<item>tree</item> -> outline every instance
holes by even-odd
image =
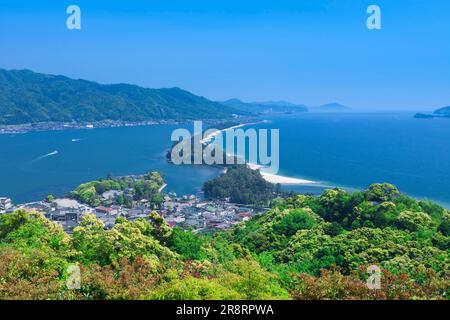
[[[444,236],[449,237],[450,237],[450,213],[448,212],[447,212],[443,215],[442,220],[442,221],[439,226],[438,229]]]
[[[148,216],[148,219],[153,227],[151,233],[154,238],[165,244],[169,241],[172,234],[172,229],[167,223],[156,211],[152,211]]]
[[[380,184],[372,184],[365,193],[366,196],[369,201],[376,201],[381,202],[392,201],[395,197],[400,195],[400,193],[398,189],[393,185],[388,183],[384,183]]]
[[[307,212],[301,209],[295,209],[290,211],[288,215],[284,216],[280,221],[273,226],[273,229],[276,233],[284,235],[288,237],[292,236],[299,230],[312,228],[316,223],[315,219]]]
[[[80,252],[82,261],[88,264],[92,262],[102,265],[106,265],[111,263],[111,255],[114,249],[113,245],[109,239],[103,223],[92,214],[86,214],[80,222],[79,226],[74,228],[73,237],[73,246]]]
[[[425,230],[431,228],[433,224],[431,217],[425,213],[422,212],[404,211],[399,214],[396,220],[396,223],[399,228],[407,230],[414,232],[421,230]]]
[[[185,231],[180,228],[174,228],[172,234],[170,238],[170,248],[184,257],[196,260],[201,260],[206,257],[202,247],[204,243],[204,240],[201,235],[196,235],[190,230]]]
[[[267,205],[273,198],[274,185],[264,180],[259,171],[250,169],[245,165],[228,166],[227,172],[224,174],[212,180],[206,182],[202,188],[208,198],[222,199],[230,198],[232,202],[244,204]]]

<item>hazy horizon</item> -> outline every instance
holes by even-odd
[[[0,60],[0,69],[29,69],[35,72],[64,75],[71,78],[88,80],[104,84],[127,83],[149,88],[179,87],[214,101],[222,101],[233,98],[248,102],[258,101],[283,101],[314,106],[335,102],[351,107],[355,111],[419,111],[426,112],[450,105],[450,81],[449,2],[442,0],[433,1],[405,0],[340,1],[332,0],[302,1],[236,1],[174,0],[169,3],[161,0],[128,2],[99,0],[95,2],[83,0],[58,3],[47,0],[38,3],[28,0],[16,4],[0,0],[0,32],[2,56]],[[372,4],[380,5],[382,12],[382,30],[367,30],[366,25],[366,8]],[[82,29],[69,31],[66,27],[66,7],[72,4],[80,5],[82,15]]]

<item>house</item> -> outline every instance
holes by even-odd
[[[12,200],[9,198],[4,197],[0,197],[0,213],[4,213],[8,210],[13,207]]]
[[[173,228],[178,224],[174,221],[170,221],[168,222],[167,222],[170,227]]]
[[[113,209],[109,207],[100,206],[95,208],[96,212],[96,213],[111,214],[113,210]]]
[[[139,205],[142,209],[142,207],[147,208],[148,208],[150,203],[149,204],[149,200],[145,199],[143,199],[139,201]]]
[[[102,195],[103,199],[108,200],[113,200],[118,197],[118,196],[123,195],[123,191],[117,190],[108,190],[110,191],[105,191]]]

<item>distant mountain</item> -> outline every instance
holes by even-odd
[[[28,70],[15,70],[9,71],[0,69],[0,124],[17,124],[43,122],[92,122],[106,120],[131,121],[141,121],[170,119],[179,120],[202,119],[217,119],[232,118],[233,114],[245,115],[249,113],[206,99],[179,88],[155,89],[150,89],[128,84],[122,84],[102,85],[91,81],[71,79],[67,77],[36,73]]]
[[[243,112],[250,112],[255,114],[276,113],[286,113],[307,112],[308,110],[307,106],[300,104],[294,104],[289,102],[281,101],[257,102],[244,102],[238,99],[231,99],[221,103],[226,106],[234,108],[239,110]]]
[[[450,106],[446,106],[448,107],[444,107],[439,109],[433,112],[437,115],[450,116]]]
[[[338,103],[329,103],[319,106],[310,108],[310,111],[315,112],[342,112],[349,111],[352,109],[351,108]]]
[[[415,118],[429,119],[430,118],[450,118],[450,106],[446,106],[448,107],[445,107],[435,110],[432,114],[420,113],[415,114]]]

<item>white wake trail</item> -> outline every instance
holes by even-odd
[[[35,162],[51,156],[57,155],[59,153],[56,149],[55,151],[49,153],[41,156],[31,161],[34,162]]]

